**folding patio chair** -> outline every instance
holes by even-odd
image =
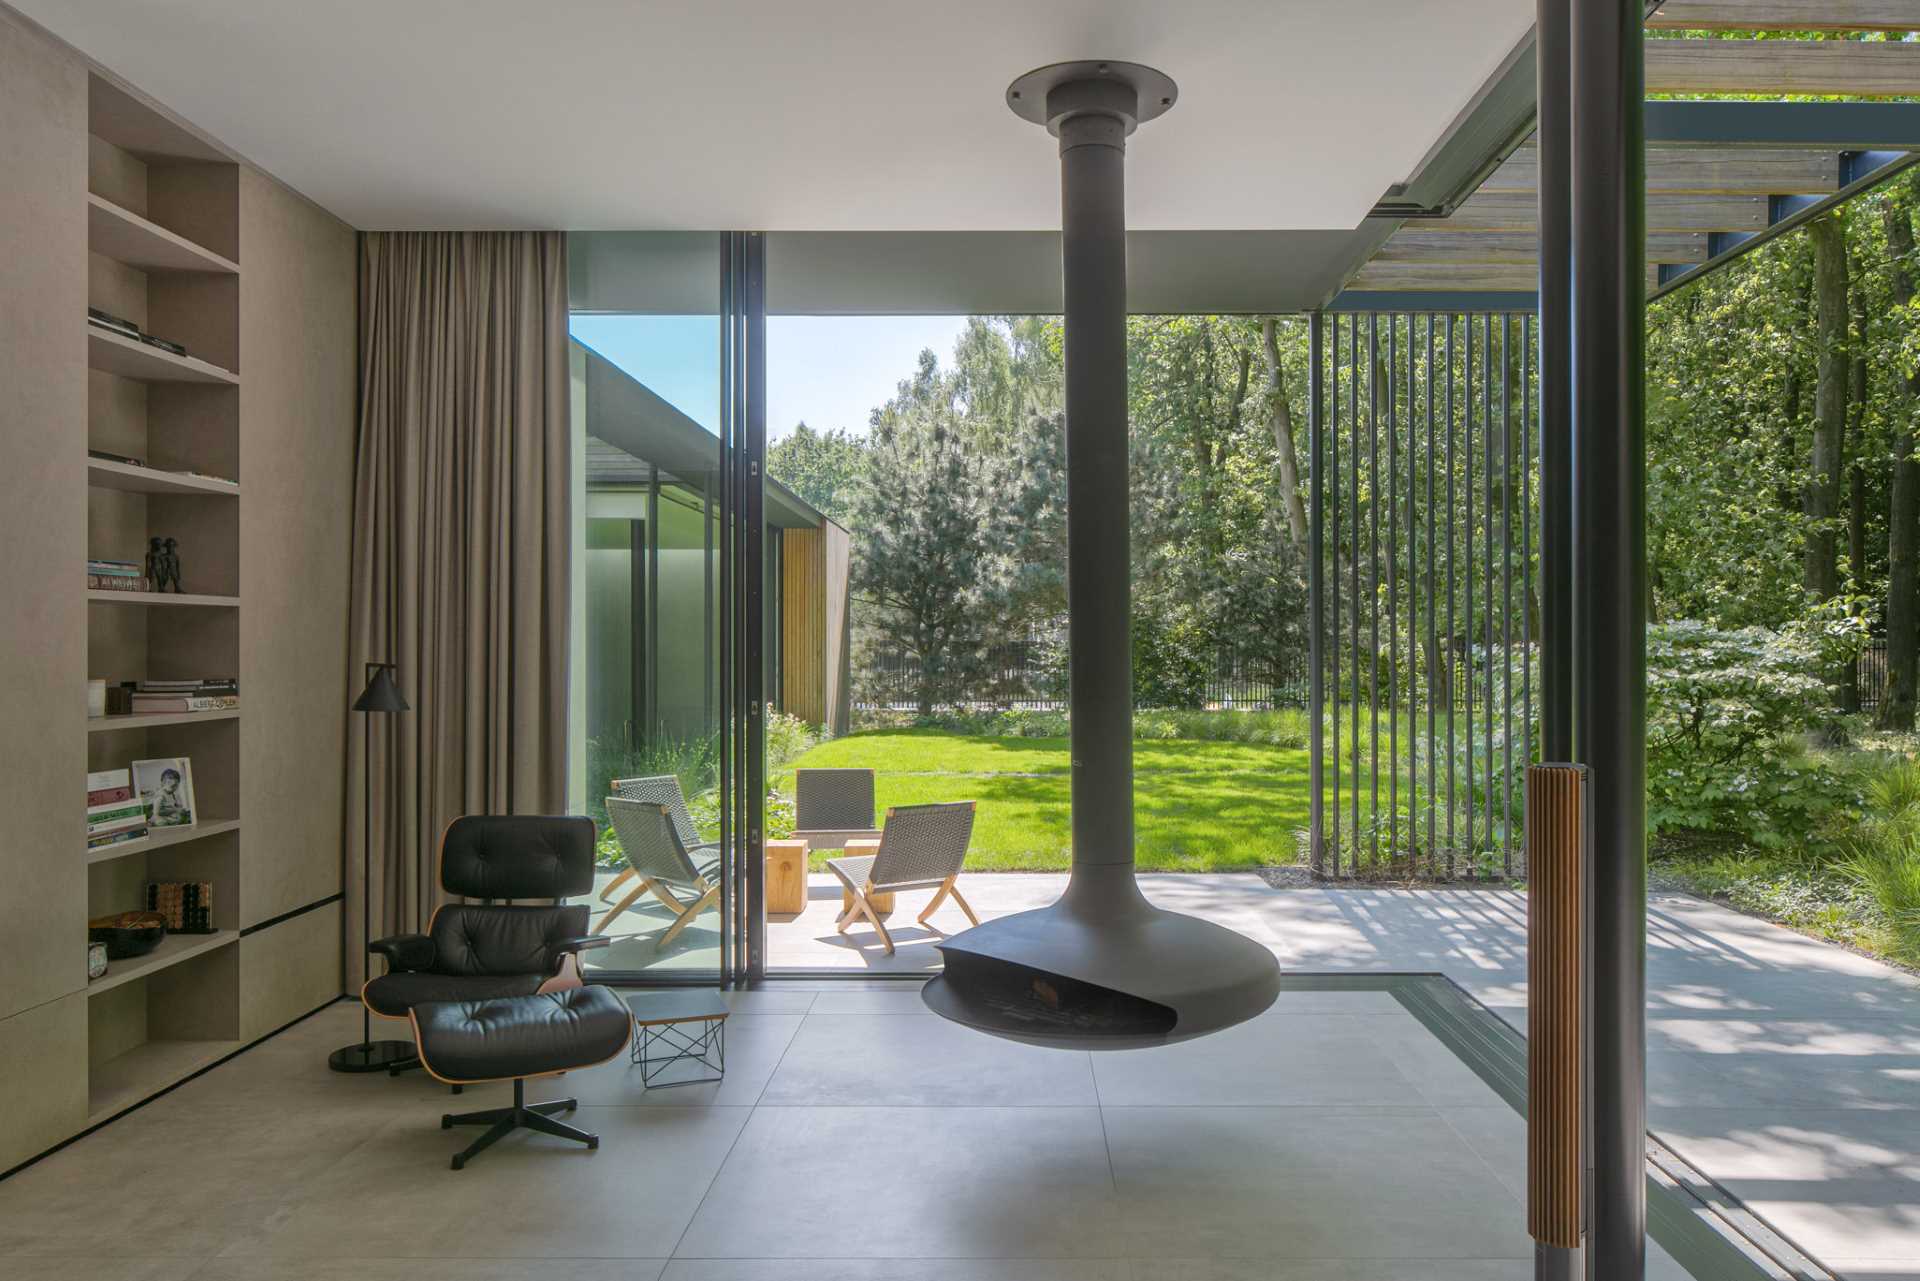
[[[957,888],[957,877],[963,867],[974,819],[975,801],[890,807],[876,853],[828,860],[827,866],[849,892],[853,901],[835,924],[841,934],[863,914],[874,926],[887,953],[895,952],[894,942],[870,896],[899,890],[937,886],[937,892],[916,919],[922,926],[949,896],[976,927],[980,922]]]
[[[795,770],[795,839],[807,840],[811,849],[844,849],[849,841],[875,839],[881,834],[875,827],[875,773],[868,768],[804,768]]]
[[[664,949],[703,911],[718,902],[720,891],[717,875],[720,860],[717,847],[709,847],[712,856],[696,862],[680,836],[668,805],[608,796],[605,804],[623,854],[640,881],[594,927],[597,935],[649,891],[679,914],[656,944]],[[676,897],[675,888],[690,898]]]
[[[703,851],[718,849],[717,842],[704,842],[699,837],[690,815],[685,797],[677,776],[671,774],[659,776],[643,776],[611,780],[610,787],[614,796],[669,806],[674,827],[690,856],[699,859]],[[614,894],[636,874],[630,865],[618,873],[601,891],[598,899],[604,903],[612,902]]]

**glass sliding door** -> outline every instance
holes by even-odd
[[[752,499],[743,478],[760,464],[744,454],[741,329],[734,314],[732,235],[577,232],[570,241],[571,350],[576,468],[571,790],[573,809],[593,816],[601,831],[592,925],[615,942],[587,956],[598,976],[713,983],[739,976],[746,962],[739,925],[747,887],[742,873],[759,821],[743,753],[758,740],[746,714],[759,690],[738,680],[745,656],[733,588],[757,546],[737,534]]]

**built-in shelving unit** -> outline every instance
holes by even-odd
[[[146,838],[87,852],[87,861],[90,865],[109,862],[122,858],[146,854],[160,849],[239,830],[239,819],[202,819],[195,828],[156,829]]]
[[[144,493],[239,496],[239,486],[235,481],[122,463],[110,460],[90,459],[88,463],[88,482],[90,486]]]
[[[204,935],[181,934],[168,936],[152,951],[144,955],[114,962],[108,973],[90,983],[89,996],[96,996],[125,984],[137,981],[218,948],[228,946],[238,940],[237,931],[227,929]]]
[[[163,115],[96,77],[90,95],[88,190],[73,212],[88,227],[88,305],[187,350],[184,356],[86,322],[89,399],[84,448],[140,463],[89,457],[86,468],[87,546],[73,549],[73,590],[86,592],[88,675],[108,683],[238,676],[240,611],[240,183],[238,166]],[[240,1035],[239,896],[242,869],[239,710],[90,717],[87,736],[89,770],[127,769],[137,759],[188,758],[198,823],[187,829],[154,829],[142,840],[69,855],[86,864],[88,918],[145,907],[150,881],[210,883],[215,933],[170,935],[146,956],[115,961],[86,988],[89,1119],[104,1119],[237,1049]],[[85,588],[84,560],[145,563],[153,539],[175,539],[182,593],[118,592]]]
[[[88,193],[89,251],[150,272],[197,272],[211,274],[238,274],[238,264],[98,195]]]
[[[87,595],[88,602],[118,605],[169,607],[238,608],[239,597],[220,595],[121,591],[89,589]]]
[[[238,708],[199,712],[151,713],[126,715],[113,715],[89,718],[88,729],[90,734],[149,729],[223,721],[236,720],[239,715]]]
[[[242,1048],[239,1039],[226,1040],[174,1040],[148,1041],[92,1067],[89,1081],[87,1126],[98,1124],[164,1088]]]
[[[201,359],[176,354],[101,328],[87,324],[88,362],[91,369],[142,382],[172,382],[238,385],[238,375]]]

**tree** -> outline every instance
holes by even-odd
[[[1816,309],[1816,371],[1814,423],[1809,474],[1804,487],[1805,543],[1804,587],[1819,600],[1832,599],[1839,591],[1836,536],[1843,479],[1848,376],[1847,331],[1849,322],[1846,238],[1843,220],[1837,211],[1811,222],[1807,230],[1813,248]]]
[[[914,378],[900,384],[898,396],[874,413],[867,472],[855,493],[851,513],[856,542],[852,590],[869,607],[863,643],[888,642],[916,660],[915,701],[920,715],[967,700],[985,682],[988,640],[1003,617],[1010,573],[987,535],[988,505],[982,462],[967,444],[932,352],[927,351]]]
[[[767,474],[783,483],[797,495],[843,527],[850,525],[854,491],[864,479],[868,456],[865,440],[839,428],[818,433],[801,421],[790,434],[771,445],[767,452]]]
[[[1916,679],[1920,677],[1920,571],[1920,456],[1916,455],[1915,413],[1920,404],[1920,366],[1909,349],[1901,353],[1893,446],[1888,525],[1888,584],[1886,602],[1888,681],[1877,715],[1882,728],[1913,731],[1916,718]],[[1887,201],[1882,214],[1889,251],[1894,309],[1904,325],[1910,326],[1914,313],[1914,240],[1910,184],[1897,198]]]

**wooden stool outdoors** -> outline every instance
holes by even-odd
[[[766,874],[765,883],[766,911],[770,914],[801,914],[807,907],[809,842],[804,839],[766,840]]]

